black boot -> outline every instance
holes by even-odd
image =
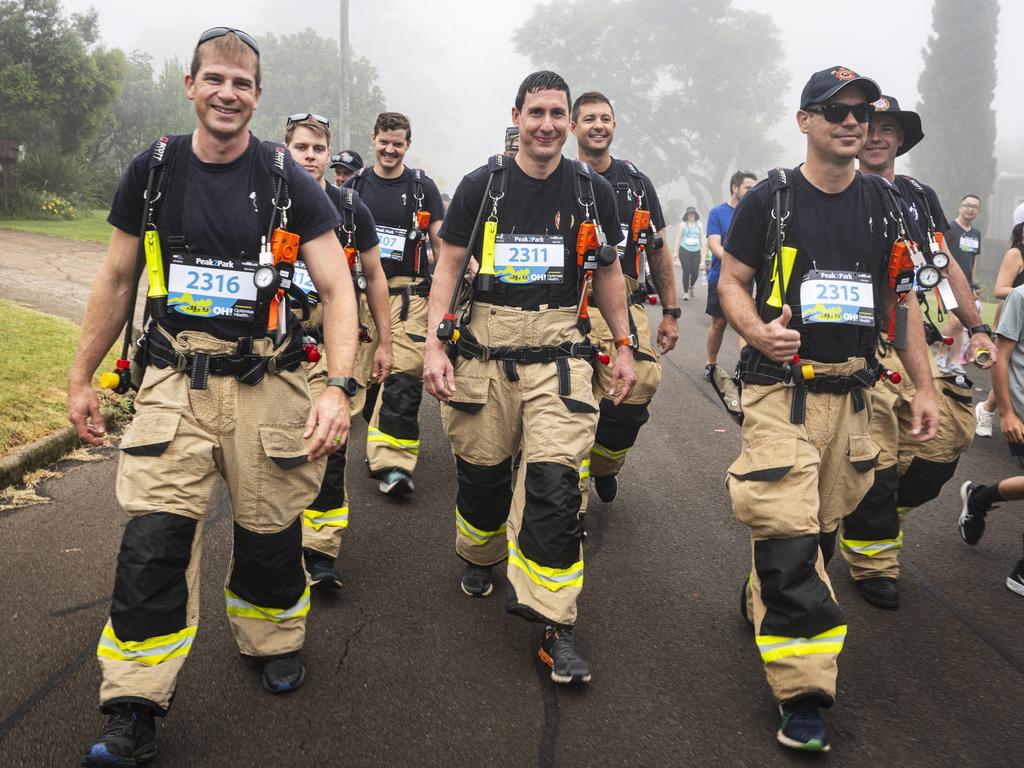
[[[899,608],[900,598],[896,579],[885,577],[880,577],[855,581],[856,586],[861,596],[870,604],[878,608],[894,610]]]
[[[109,717],[106,725],[98,740],[91,746],[79,765],[94,768],[105,767],[118,768],[128,768],[146,763],[153,759],[158,751],[155,742],[155,717],[152,709],[142,704],[115,704],[108,708]]]
[[[297,652],[287,655],[267,658],[264,662],[262,680],[263,688],[271,693],[278,694],[286,693],[296,690],[302,686],[306,675],[304,666],[300,654]]]

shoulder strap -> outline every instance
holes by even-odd
[[[764,249],[766,256],[761,272],[757,279],[757,303],[759,314],[764,318],[764,311],[770,296],[773,292],[773,275],[778,275],[780,295],[785,303],[786,297],[785,272],[782,257],[782,251],[785,241],[785,230],[792,212],[792,179],[793,169],[777,167],[769,170],[767,174],[770,206],[769,218]]]
[[[498,203],[504,196],[507,189],[507,171],[509,163],[511,159],[508,155],[498,154],[488,158],[488,194],[495,199],[495,208],[497,208]]]
[[[339,189],[342,209],[342,225],[345,232],[349,234],[349,243],[353,243],[356,229],[355,204],[358,198],[358,194],[350,187]]]
[[[574,186],[576,193],[576,202],[582,212],[581,221],[588,220],[596,221],[596,201],[593,183],[593,170],[587,163],[577,160],[573,160],[575,182]]]
[[[934,234],[936,227],[935,221],[926,192],[922,184],[914,178],[908,175],[902,175],[899,177],[908,183],[916,200],[922,207],[928,223],[929,234]]]
[[[415,200],[421,209],[425,195],[423,180],[423,173],[422,169],[416,168],[411,168],[412,174],[413,199]]]
[[[619,160],[625,166],[627,173],[627,182],[633,195],[640,201],[646,198],[647,192],[643,176],[631,161],[625,160]]]
[[[255,189],[264,189],[269,187],[272,191],[269,221],[265,223],[267,242],[269,243],[273,232],[275,221],[280,220],[281,228],[287,228],[287,212],[291,204],[288,174],[285,159],[287,150],[285,146],[275,142],[263,141],[258,148],[258,157],[254,171],[256,178]]]
[[[363,166],[353,175],[352,188],[359,192],[361,187],[365,182],[368,170],[368,166]]]
[[[162,136],[153,145],[148,164],[147,185],[143,196],[146,202],[143,222],[140,228],[140,237],[144,234],[145,230],[156,221],[156,213],[163,198],[171,162],[182,140],[190,135],[182,135]]]

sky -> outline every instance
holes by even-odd
[[[424,167],[443,188],[453,188],[464,174],[501,149],[514,95],[521,79],[533,68],[514,50],[510,34],[517,25],[514,19],[528,15],[538,0],[521,0],[514,5],[476,0],[390,0],[386,2],[351,0],[350,39],[354,54],[366,56],[377,68],[388,109],[408,113],[414,128],[408,163]],[[812,71],[843,64],[874,79],[906,109],[917,105],[917,80],[923,65],[921,53],[931,29],[931,0],[861,0],[855,5],[837,6],[851,18],[837,25],[835,13],[824,14],[819,0],[789,0],[769,4],[759,0],[733,0],[738,7],[769,12],[779,29],[790,79],[784,102],[790,106],[773,131],[785,151],[777,162],[792,165],[800,159],[803,147],[793,119],[803,84]],[[321,35],[338,38],[338,0],[301,0],[288,4],[267,0],[175,0],[172,13],[159,14],[136,0],[64,0],[65,9],[74,13],[94,6],[99,11],[101,35],[107,45],[149,52],[157,63],[174,55],[187,62],[199,31],[219,24],[243,29],[257,36],[268,31],[286,35],[313,26]],[[999,79],[995,97],[999,144],[1024,141],[1024,108],[1014,92],[1016,84],[1008,73]],[[997,43],[997,68],[1002,74],[1017,71],[1020,46],[1004,32]],[[1024,23],[1024,2],[1003,0],[999,29],[1020,29]],[[273,72],[264,72],[264,90],[273,88]],[[1024,172],[1024,168],[999,168],[1003,171]]]

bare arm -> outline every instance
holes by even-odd
[[[960,266],[944,246],[944,250],[949,258],[949,262],[943,274],[948,280],[958,306],[953,312],[964,328],[970,329],[981,324],[982,320],[976,306],[974,292]],[[971,334],[970,341],[969,358],[975,362],[980,349],[988,349],[991,355],[991,361],[984,366],[978,366],[985,368],[991,366],[998,354],[996,346],[988,334],[984,333]]]
[[[992,369],[991,383],[1000,417],[1000,428],[1007,441],[1013,443],[1019,443],[1024,442],[1024,426],[1014,408],[1009,387],[1009,366],[1012,353],[1017,343],[1012,339],[997,336],[997,343],[998,358]]]
[[[916,391],[911,404],[911,438],[917,441],[927,441],[936,435],[938,423],[938,409],[930,365],[928,348],[925,340],[923,320],[916,295],[912,292],[908,295],[906,303],[908,315],[906,326],[906,340],[904,349],[896,349],[897,354],[915,386]],[[895,292],[887,288],[883,293],[883,305],[884,317],[890,317],[897,298]]]
[[[610,265],[599,267],[593,274],[593,289],[604,319],[612,333],[613,339],[618,340],[630,336],[627,305],[624,287],[624,280],[619,259],[615,259]],[[608,395],[614,398],[615,405],[621,404],[631,392],[636,382],[635,366],[631,346],[622,346],[612,351],[615,357],[612,369]],[[621,393],[615,395],[620,381],[623,385]]]
[[[715,234],[707,236],[707,245],[711,250],[714,257],[724,261],[725,252],[721,235]]]
[[[786,328],[792,313],[788,305],[783,305],[781,317],[767,323],[762,321],[750,292],[756,270],[723,250],[722,266],[718,284],[718,292],[723,311],[731,326],[751,345],[776,362],[781,363],[788,362],[800,350],[800,332]]]
[[[648,261],[652,280],[657,291],[662,305],[666,307],[675,307],[677,301],[675,287],[675,275],[672,254],[665,243],[665,230],[661,230],[658,234],[662,239],[663,245],[661,249],[648,252]],[[678,324],[675,318],[664,314],[659,326],[657,336],[657,341],[662,353],[666,353],[675,347],[678,339]]]
[[[366,298],[377,332],[377,346],[374,356],[373,369],[371,379],[380,383],[390,374],[393,364],[392,336],[390,326],[390,302],[386,277],[381,264],[379,245],[360,253],[360,261],[366,281]]]
[[[1022,270],[1024,263],[1024,258],[1018,248],[1011,248],[1004,254],[995,283],[994,294],[998,299],[1005,299],[1013,289],[1013,283]]]
[[[433,275],[428,302],[428,315],[424,359],[424,382],[428,393],[443,402],[447,402],[456,389],[453,367],[444,349],[444,343],[437,336],[437,329],[448,309],[453,291],[461,278],[460,270],[467,248],[449,243],[441,238],[441,246]]]
[[[430,259],[432,264],[437,261],[437,256],[440,252],[440,245],[441,241],[439,237],[439,232],[442,224],[442,220],[437,220],[430,223],[428,232],[429,234],[431,250],[430,253]]]
[[[82,440],[93,445],[101,445],[104,428],[97,395],[91,384],[93,374],[122,331],[129,315],[131,288],[137,262],[138,237],[114,228],[106,256],[94,281],[87,306],[79,341],[69,375],[67,412],[69,420]]]

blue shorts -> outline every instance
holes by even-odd
[[[717,282],[709,282],[707,287],[708,293],[707,292],[706,314],[717,319],[724,319],[724,313],[721,307],[718,294]]]

